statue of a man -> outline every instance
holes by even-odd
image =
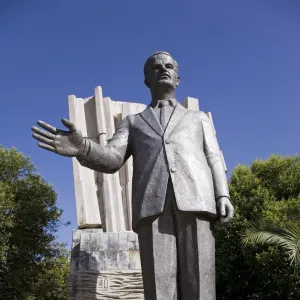
[[[215,133],[210,120],[204,112],[187,110],[175,99],[175,90],[179,83],[178,64],[167,52],[155,52],[146,62],[144,67],[145,83],[150,90],[152,99],[151,103],[142,113],[126,116],[106,146],[102,146],[82,136],[81,132],[69,121],[63,118],[62,123],[70,130],[63,131],[41,121],[37,122],[45,131],[33,126],[33,137],[40,141],[39,146],[47,150],[69,157],[76,157],[81,165],[99,172],[112,173],[118,171],[129,157],[133,156],[132,217],[133,230],[138,234],[145,296],[146,300],[215,300],[215,257],[214,224],[218,217],[225,223],[230,221],[233,216],[233,208],[229,199],[228,184]]]

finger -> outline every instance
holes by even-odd
[[[64,126],[68,128],[71,132],[75,132],[77,128],[76,127],[72,122],[66,119],[63,119],[61,120]]]
[[[31,135],[37,140],[53,147],[55,146],[54,141],[50,139],[48,139],[44,137],[37,134],[36,134]]]
[[[49,124],[46,123],[42,121],[38,121],[37,124],[43,128],[49,131],[50,133],[55,134],[56,134],[57,130],[57,129]]]
[[[226,210],[225,203],[222,201],[220,204],[220,215],[223,217],[227,216],[226,215]]]
[[[229,223],[232,219],[234,214],[234,210],[232,206],[227,206],[227,213],[226,217],[222,219],[222,222],[225,223]]]
[[[39,143],[38,146],[49,151],[54,152],[56,153],[55,148],[45,144],[41,143]]]
[[[233,206],[229,206],[228,211],[228,216],[231,220],[233,218],[234,214],[234,210]]]
[[[32,129],[34,132],[42,136],[50,139],[54,139],[55,137],[55,135],[53,134],[40,129],[40,128],[33,126]]]
[[[232,218],[231,219],[228,215],[227,217],[221,219],[221,223],[224,224],[229,223],[230,222]]]

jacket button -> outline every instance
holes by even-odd
[[[174,173],[176,172],[176,168],[172,167],[174,168],[171,168],[171,172]]]
[[[167,138],[165,141],[166,144],[169,144],[170,142],[169,138],[168,140]]]

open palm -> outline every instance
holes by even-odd
[[[33,137],[41,143],[37,144],[42,148],[56,153],[62,155],[62,156],[73,157],[79,154],[83,150],[84,146],[84,140],[80,131],[76,127],[73,123],[66,119],[62,119],[62,124],[70,130],[68,131],[60,130],[42,121],[38,121],[37,124],[45,130],[43,130],[37,127],[32,127]]]

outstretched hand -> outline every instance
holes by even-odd
[[[227,224],[232,220],[234,213],[234,209],[230,201],[227,197],[222,197],[218,199],[216,205],[217,205],[217,209],[220,217],[220,223],[223,224]]]
[[[83,151],[85,145],[84,140],[80,131],[76,127],[73,123],[66,119],[62,119],[62,124],[70,130],[68,131],[60,130],[42,121],[38,121],[37,124],[45,130],[43,130],[37,127],[32,127],[33,137],[41,143],[37,144],[42,148],[56,153],[62,155],[62,156],[73,157],[77,155]]]

